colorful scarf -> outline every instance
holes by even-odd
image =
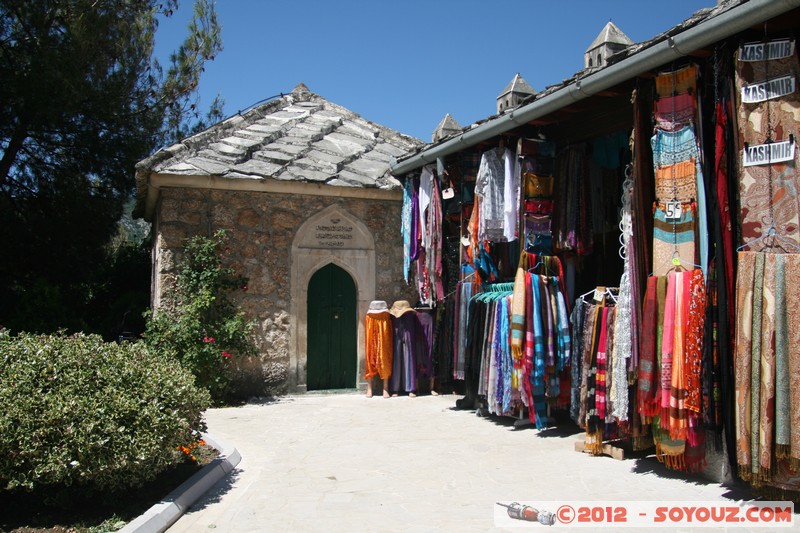
[[[720,378],[719,331],[720,309],[718,305],[718,287],[717,283],[718,269],[722,263],[714,260],[710,266],[706,294],[707,303],[706,310],[707,314],[705,329],[705,349],[702,362],[702,410],[704,427],[712,432],[716,449],[720,451],[721,442],[719,432],[722,426]]]
[[[664,314],[664,318],[661,351],[661,400],[660,402],[662,427],[669,429],[669,414],[673,369],[673,355],[675,340],[676,294],[677,296],[677,273],[671,272],[668,277],[668,282]]]
[[[675,300],[674,337],[672,359],[672,372],[669,395],[669,431],[671,440],[686,440],[688,432],[688,415],[686,409],[686,400],[687,392],[685,367],[686,363],[686,332],[688,319],[689,299],[689,272],[677,272],[675,276],[675,283],[676,287]]]
[[[535,415],[535,422],[537,429],[543,429],[546,425],[545,381],[545,350],[543,334],[542,314],[536,311],[541,309],[541,281],[539,275],[532,275],[531,279],[532,285],[532,307],[534,311],[532,315],[534,343],[532,372],[530,376],[533,404]]]
[[[696,98],[693,94],[685,93],[672,96],[661,97],[655,101],[655,111],[656,127],[663,130],[669,131],[673,131],[687,125],[694,121],[696,112]]]
[[[403,239],[403,269],[404,279],[408,284],[409,280],[409,275],[412,258],[411,244],[414,237],[412,234],[412,214],[413,179],[407,179],[404,184],[403,193],[403,199],[401,215],[401,232]]]
[[[789,353],[790,349],[787,309],[786,262],[786,255],[780,254],[775,256],[775,357],[776,379],[775,402],[775,434],[776,458],[789,458],[791,454],[790,395]],[[797,329],[794,323],[793,328]]]
[[[656,378],[656,346],[658,322],[657,289],[658,277],[652,276],[648,278],[643,311],[642,328],[642,333],[640,345],[640,357],[638,373],[638,409],[640,414],[647,419],[658,414],[656,407],[655,396],[657,387]]]
[[[527,253],[523,252],[520,256],[519,265],[516,273],[513,291],[511,309],[511,349],[514,360],[514,364],[515,368],[521,368],[525,336],[526,308],[526,302],[525,298],[526,290],[527,262]]]
[[[687,394],[685,403],[686,409],[699,414],[702,410],[702,385],[701,381],[702,371],[704,332],[706,305],[706,299],[705,286],[702,271],[694,270],[689,275],[689,289],[690,299],[689,303],[685,358],[686,362],[685,369]]]
[[[681,204],[681,214],[679,219],[668,219],[663,204],[654,204],[653,247],[653,275],[663,276],[675,268],[673,261],[677,251],[677,258],[683,263],[696,263],[696,236],[697,230],[695,204]],[[684,265],[685,268],[692,268],[689,266]]]

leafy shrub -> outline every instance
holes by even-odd
[[[229,366],[233,357],[255,353],[250,334],[253,325],[247,321],[244,314],[230,299],[230,293],[246,289],[247,278],[237,275],[233,268],[223,266],[221,258],[226,249],[226,238],[224,230],[218,230],[212,237],[196,236],[186,241],[183,260],[178,264],[178,274],[173,289],[165,294],[164,306],[158,310],[148,312],[145,340],[152,351],[159,350],[171,354],[177,358],[195,375],[198,385],[207,389],[216,403],[224,402],[230,386]]]
[[[99,336],[78,334],[70,336],[20,334],[15,337],[0,330],[0,431],[0,489],[34,490],[78,486],[87,491],[109,491],[140,486],[180,459],[179,447],[196,439],[195,431],[204,429],[201,413],[209,404],[208,393],[194,385],[192,376],[173,359],[148,351],[143,343],[105,343]]]

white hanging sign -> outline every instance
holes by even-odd
[[[788,75],[778,78],[770,79],[759,83],[742,87],[741,92],[741,98],[744,103],[756,103],[788,95],[794,93],[796,89],[796,82],[793,75]]]
[[[745,62],[762,61],[780,59],[792,56],[794,53],[794,40],[788,39],[782,39],[773,41],[749,43],[742,45],[738,59]]]
[[[682,213],[681,203],[677,201],[670,201],[666,202],[665,209],[665,219],[668,221],[678,221],[681,219]]]
[[[789,139],[789,141],[775,142],[760,145],[748,146],[743,150],[743,166],[745,167],[790,161],[793,161],[795,157],[795,143]]]

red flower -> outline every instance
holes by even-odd
[[[221,353],[222,357],[228,359],[229,357],[230,359],[232,355],[229,353],[225,351],[222,351]]]
[[[210,337],[204,336],[203,341],[206,343],[213,343],[215,339],[212,337]]]

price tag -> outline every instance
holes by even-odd
[[[681,219],[681,203],[676,201],[671,201],[666,203],[665,210],[666,220],[671,220],[673,221]]]
[[[602,302],[605,292],[605,288],[601,287],[599,287],[595,289],[594,294],[594,301],[598,302]]]

